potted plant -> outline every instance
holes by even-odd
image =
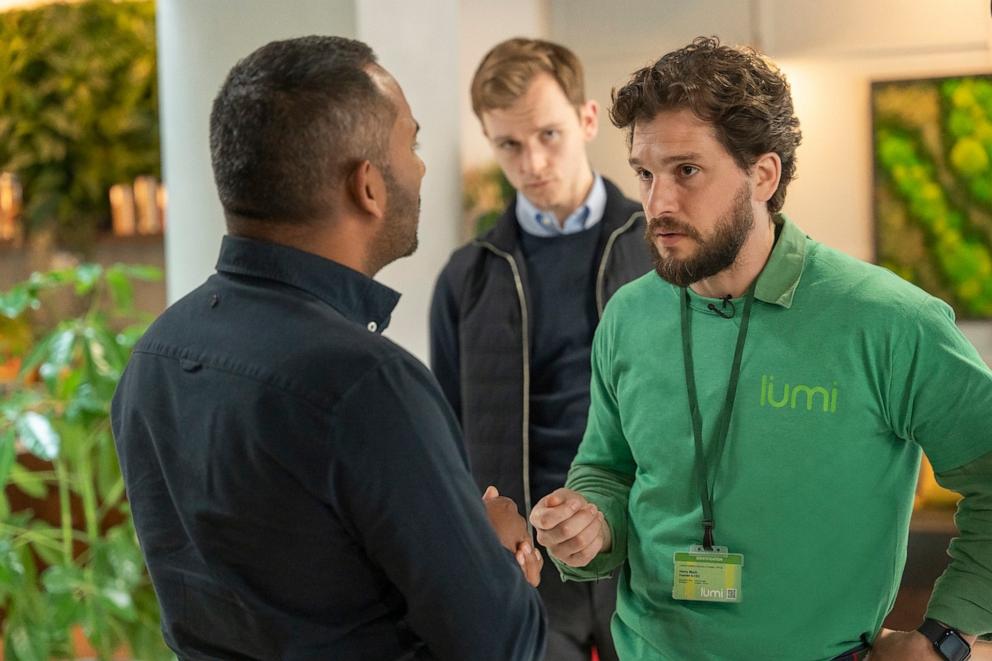
[[[131,350],[151,319],[135,310],[132,280],[156,280],[162,276],[156,268],[119,265],[84,264],[34,275],[0,295],[0,317],[30,319],[33,333],[15,381],[0,385],[0,501],[0,623],[6,661],[79,656],[76,639],[84,637],[98,658],[107,660],[122,650],[140,659],[172,658],[160,635],[157,601],[144,567],[130,515],[110,429],[109,412],[111,398]]]

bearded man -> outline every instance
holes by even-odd
[[[788,84],[779,70],[754,52],[702,38],[634,74],[614,96],[611,118],[628,132],[629,161],[638,179],[655,271],[620,289],[608,305],[593,342],[590,420],[565,485],[536,504],[530,519],[562,575],[567,580],[596,580],[620,568],[619,592],[612,630],[620,659],[854,659],[963,661],[975,637],[992,629],[992,372],[957,329],[949,306],[879,267],[850,258],[811,239],[780,212],[795,169],[800,134]],[[889,632],[881,626],[895,599],[906,555],[908,529],[921,451],[931,460],[941,484],[962,494],[949,567],[935,586],[925,620],[916,632]]]

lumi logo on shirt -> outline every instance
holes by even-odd
[[[825,413],[835,413],[837,409],[838,391],[837,384],[833,383],[830,390],[823,386],[812,386],[801,384],[792,385],[786,382],[779,388],[775,383],[775,375],[762,375],[761,384],[760,406],[770,406],[774,408],[783,408],[787,407],[791,409],[804,408],[808,411],[821,411]]]

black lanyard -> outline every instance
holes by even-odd
[[[703,513],[703,547],[708,550],[713,549],[713,530],[715,526],[713,511],[713,487],[709,481],[706,457],[704,453],[702,423],[695,380],[691,344],[691,317],[689,313],[690,295],[687,288],[683,288],[683,303],[681,313],[681,323],[685,376],[689,400],[696,454],[696,476],[700,491]],[[754,285],[747,291],[723,410],[718,420],[710,459],[713,466],[718,466],[725,444],[735,400],[743,348],[745,343],[752,305],[754,298]]]

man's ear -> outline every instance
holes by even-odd
[[[589,99],[577,108],[580,124],[585,141],[588,142],[594,139],[598,132],[598,118],[599,106],[595,100]]]
[[[752,183],[752,196],[755,202],[767,203],[777,190],[781,175],[781,159],[777,153],[771,152],[758,157],[751,169]]]
[[[381,170],[368,160],[364,160],[355,166],[347,181],[347,193],[354,205],[361,211],[376,218],[384,217],[386,209],[386,186]]]

